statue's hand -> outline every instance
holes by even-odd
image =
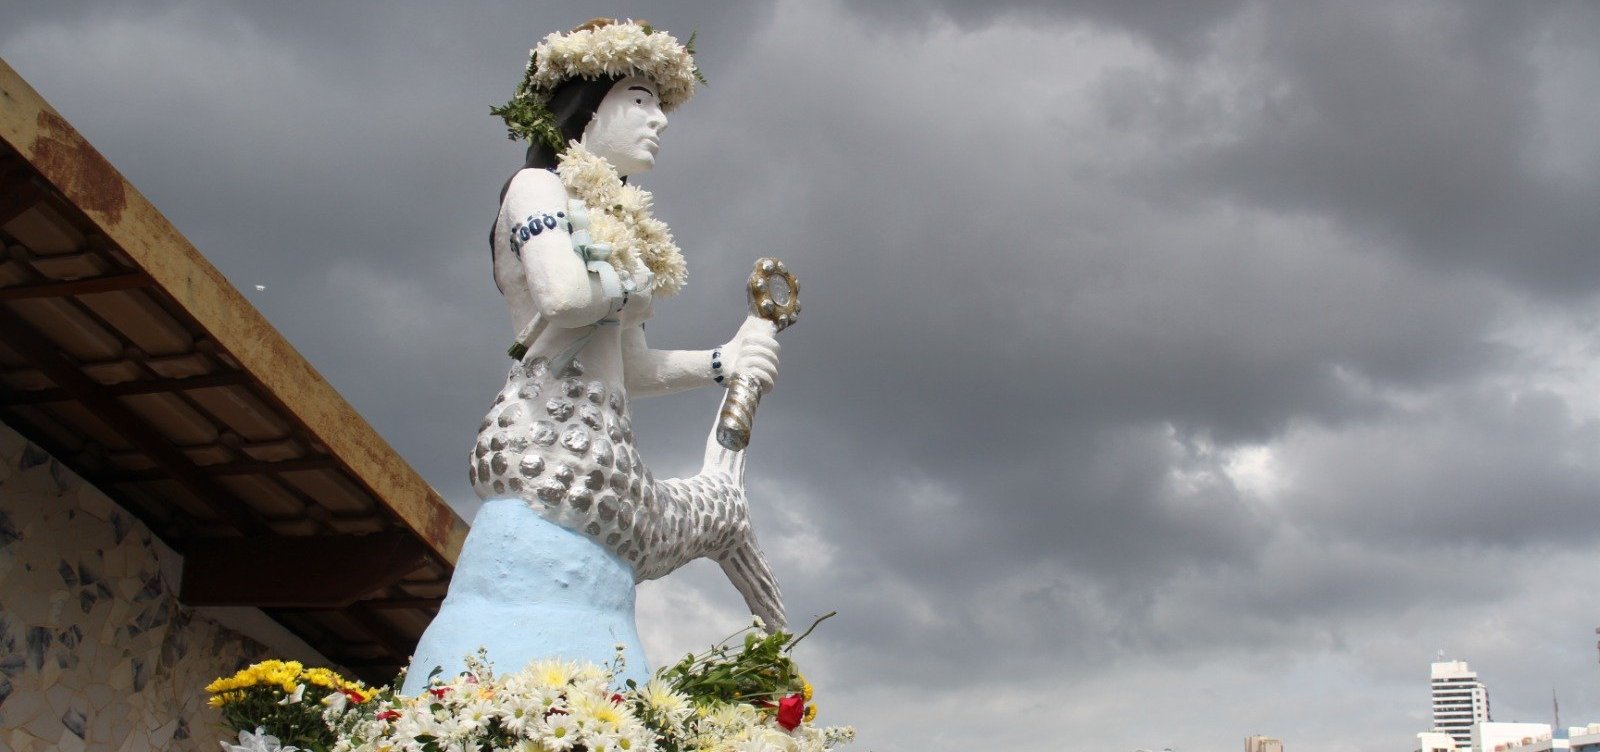
[[[778,368],[780,346],[775,337],[775,326],[770,322],[753,316],[747,318],[733,338],[721,348],[723,373],[726,377],[722,382],[725,387],[734,379],[747,374],[753,376],[760,385],[762,392],[770,392],[773,388]]]

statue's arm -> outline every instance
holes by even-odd
[[[642,325],[628,326],[621,335],[626,389],[631,397],[666,394],[715,383],[718,375],[723,375],[722,385],[741,373],[751,373],[760,383],[763,391],[770,391],[775,380],[778,366],[779,345],[772,335],[771,324],[750,316],[731,340],[716,350],[652,350],[647,346]]]
[[[622,349],[626,390],[630,397],[649,396],[672,393],[715,383],[712,350],[653,350],[648,347],[642,326],[635,325],[626,327],[622,334]]]
[[[557,176],[545,170],[525,169],[513,178],[501,207],[500,230],[507,233],[513,250],[523,266],[530,294],[537,310],[547,322],[563,328],[588,326],[611,314],[611,300],[605,295],[597,276],[588,273],[583,260],[573,251],[567,225],[568,199],[566,189]],[[534,222],[539,224],[539,232],[533,233],[530,229]]]

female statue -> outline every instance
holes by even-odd
[[[444,605],[419,646],[405,692],[420,691],[433,665],[450,670],[481,645],[503,669],[514,670],[530,659],[558,655],[604,662],[617,642],[640,656],[632,620],[634,582],[659,577],[702,555],[718,561],[756,615],[775,627],[785,622],[779,593],[750,527],[743,490],[744,453],[725,450],[708,438],[704,468],[693,478],[656,481],[635,450],[628,400],[751,377],[768,389],[776,375],[778,348],[771,323],[750,317],[727,343],[708,351],[650,350],[641,325],[653,314],[655,301],[679,291],[686,278],[684,263],[665,225],[650,215],[650,195],[624,181],[653,166],[669,112],[692,95],[697,75],[690,50],[645,24],[596,19],[567,34],[551,34],[533,50],[525,79],[512,102],[493,111],[505,118],[513,136],[532,140],[526,166],[508,180],[491,237],[495,277],[519,334],[511,352],[518,359],[483,422],[469,460],[469,478],[485,504],[475,520]]]

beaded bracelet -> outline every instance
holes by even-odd
[[[715,382],[721,384],[724,380],[724,376],[722,372],[721,353],[720,347],[712,351],[711,362],[713,373],[713,378]]]

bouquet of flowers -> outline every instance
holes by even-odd
[[[334,733],[325,720],[325,714],[341,714],[353,705],[359,706],[373,699],[376,693],[360,682],[352,682],[325,668],[306,668],[297,661],[268,660],[248,667],[229,677],[216,679],[205,688],[210,695],[209,704],[222,712],[224,723],[241,734],[238,748],[251,752],[283,745],[281,749],[329,750],[335,742]],[[270,729],[273,735],[267,736],[263,729]]]
[[[612,663],[604,666],[557,660],[536,661],[516,673],[496,675],[482,652],[466,661],[467,670],[454,678],[431,676],[428,689],[414,698],[396,694],[391,687],[373,691],[349,681],[330,688],[326,684],[292,680],[315,672],[320,681],[333,673],[270,660],[210,684],[213,705],[223,709],[225,721],[239,736],[239,745],[223,744],[228,752],[471,752],[494,750],[545,752],[821,752],[853,739],[852,728],[814,728],[815,706],[809,704],[813,692],[787,653],[801,638],[781,631],[768,634],[758,622],[703,653],[685,657],[641,686],[631,680],[621,687],[613,686],[624,660],[620,650]]]

